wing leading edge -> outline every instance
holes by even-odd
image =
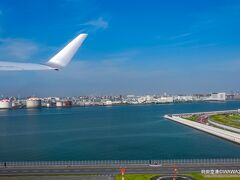
[[[74,39],[58,53],[52,58],[49,61],[44,64],[25,63],[11,62],[4,61],[0,61],[0,71],[4,71],[2,70],[9,71],[20,71],[31,70],[35,71],[42,70],[58,70],[68,65],[68,64],[76,53],[79,48],[82,44],[85,39],[86,39],[87,35],[88,34],[80,34]]]

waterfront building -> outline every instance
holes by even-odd
[[[104,105],[109,106],[113,104],[112,101],[108,100],[105,102],[104,101]]]
[[[161,97],[157,98],[157,103],[172,103],[173,101],[173,97],[172,96],[169,96],[165,97]]]
[[[63,107],[71,107],[72,105],[72,101],[68,100],[64,100],[66,101],[63,101]]]
[[[226,93],[224,92],[222,93],[212,93],[208,100],[213,101],[225,101],[226,99]]]
[[[56,107],[62,107],[63,106],[63,102],[61,101],[57,101],[56,103]]]
[[[184,102],[193,101],[193,96],[189,95],[177,95],[179,96],[174,96],[173,99],[174,101],[179,102]]]
[[[234,93],[234,97],[233,100],[240,100],[240,93],[238,92],[236,93]]]
[[[45,107],[49,107],[47,108],[51,107],[55,107],[56,105],[56,103],[50,101],[45,103]]]
[[[138,98],[138,103],[157,103],[157,99],[152,96],[148,95],[144,96],[142,96]]]

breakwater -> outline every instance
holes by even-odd
[[[240,144],[240,134],[232,132],[218,128],[204,124],[203,124],[189,120],[184,119],[181,117],[175,115],[165,115],[164,118],[169,119],[174,121],[194,128],[208,133],[216,136],[230,141],[236,143]],[[211,114],[211,112],[208,112],[208,114]],[[183,114],[183,116],[185,115],[187,114]],[[216,113],[216,112],[217,111],[213,112]],[[190,113],[193,114],[195,113]],[[202,112],[201,114],[203,114]],[[179,115],[181,116],[181,114]]]

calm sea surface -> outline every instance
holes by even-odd
[[[87,107],[65,108],[61,109],[53,108],[47,109],[47,108],[32,110],[24,109],[0,111],[0,161],[21,160],[105,160],[122,159],[126,160],[131,159],[173,159],[196,158],[232,158],[236,157],[240,158],[240,145],[235,144],[219,138],[168,120],[161,117],[165,114],[189,112],[220,110],[235,109],[240,108],[240,102],[229,102],[225,103],[189,103],[161,105],[114,106],[110,107]]]

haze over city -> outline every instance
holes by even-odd
[[[0,2],[0,60],[5,61],[33,62],[38,63],[44,62],[50,58],[70,40],[80,33],[89,33],[88,38],[68,67],[58,72],[0,72],[1,82],[0,94],[7,96],[27,96],[31,95],[44,96],[60,96],[116,94],[130,94],[179,93],[203,93],[239,90],[239,85],[236,80],[240,75],[240,35],[240,2],[236,0],[208,1],[178,1],[174,0],[166,1],[134,2],[136,1],[96,1],[92,0],[84,1],[69,0],[47,1],[22,1],[13,0]],[[27,6],[32,8],[24,8]]]

